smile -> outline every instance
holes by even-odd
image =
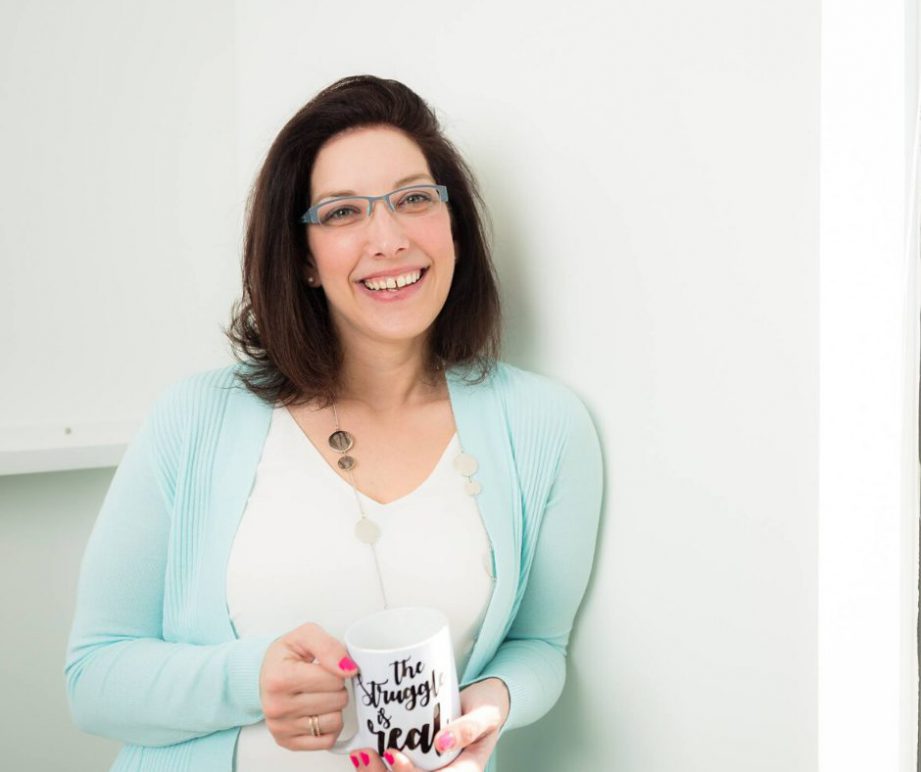
[[[360,292],[376,300],[387,302],[399,300],[410,297],[418,292],[423,283],[428,272],[428,267],[399,276],[358,282]]]
[[[390,290],[401,288],[405,286],[413,284],[420,280],[423,270],[415,270],[402,275],[366,280],[362,282],[367,288],[375,291]]]

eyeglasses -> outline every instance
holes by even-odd
[[[391,212],[400,215],[416,216],[431,212],[443,202],[448,202],[447,186],[434,184],[422,184],[402,188],[379,196],[346,196],[329,199],[309,208],[299,219],[300,223],[334,227],[346,226],[364,221],[371,217],[374,201],[385,200]]]

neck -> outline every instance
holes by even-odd
[[[349,401],[358,402],[380,415],[395,414],[406,408],[428,403],[442,396],[444,383],[441,373],[434,377],[425,367],[424,339],[411,343],[391,346],[374,343],[363,346],[352,346],[347,349],[343,365],[341,391],[337,402]]]

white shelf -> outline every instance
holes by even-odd
[[[105,423],[37,426],[13,426],[0,429],[0,475],[8,475],[95,468],[114,467],[120,462],[128,443],[138,428],[133,422],[107,422]]]

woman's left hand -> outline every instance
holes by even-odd
[[[508,692],[504,682],[497,678],[489,678],[465,687],[460,693],[461,715],[435,736],[436,747],[443,751],[459,747],[464,750],[449,764],[441,769],[445,772],[483,772],[498,740],[499,731],[507,718],[510,705]],[[420,772],[407,756],[389,747],[385,753],[389,766],[385,766],[384,760],[372,749],[362,748],[351,753],[352,763],[359,769],[369,772],[386,772],[389,768],[396,772]]]

